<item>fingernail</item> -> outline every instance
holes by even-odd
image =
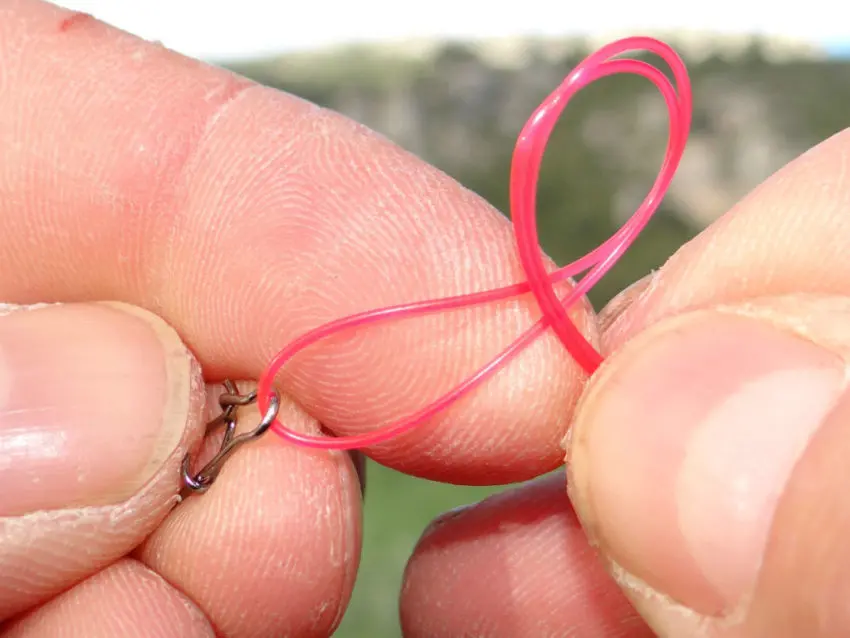
[[[624,348],[594,382],[576,418],[570,454],[571,494],[583,523],[604,552],[624,570],[661,593],[702,614],[720,615],[728,611],[754,586],[774,512],[793,467],[840,396],[844,381],[843,363],[836,355],[791,333],[758,320],[705,311],[648,332]]]
[[[0,485],[0,515],[11,516],[35,511],[119,503],[135,493],[149,480],[178,446],[188,419],[192,361],[176,334],[157,318],[136,309],[118,305],[78,304],[49,306],[31,310],[19,310],[0,318]]]

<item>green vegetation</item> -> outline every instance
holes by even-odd
[[[496,488],[453,486],[412,478],[369,461],[367,481],[367,496],[364,515],[364,545],[361,568],[351,605],[336,635],[342,638],[391,638],[400,636],[397,601],[401,586],[403,569],[420,535],[434,518],[450,509],[479,501],[494,492]]]
[[[464,46],[452,44],[428,59],[416,59],[370,49],[263,61],[234,70],[343,113],[366,124],[445,171],[507,213],[507,177],[515,136],[537,103],[552,89],[583,54],[578,44],[558,60],[535,53],[521,69],[495,67]],[[692,141],[675,187],[647,231],[593,293],[592,300],[598,308],[617,291],[664,262],[686,240],[776,169],[810,146],[850,124],[850,64],[814,59],[771,64],[756,45],[734,60],[717,54],[690,65],[696,106]],[[666,137],[666,116],[660,99],[646,83],[636,78],[618,77],[599,82],[578,96],[555,131],[548,150],[539,187],[539,227],[544,249],[559,263],[567,263],[606,239],[648,190],[661,159]],[[362,570],[350,609],[338,634],[346,638],[385,638],[399,635],[396,600],[406,559],[427,523],[446,509],[482,499],[494,489],[439,485],[416,479],[370,464]]]

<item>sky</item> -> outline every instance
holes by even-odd
[[[578,2],[566,0],[524,0],[502,3],[485,0],[428,0],[416,4],[398,0],[237,0],[53,0],[57,4],[88,13],[125,30],[151,40],[157,40],[186,55],[213,60],[246,58],[358,42],[394,41],[424,37],[478,38],[529,35],[555,36],[577,34],[604,35],[614,32],[618,35],[684,29],[723,33],[775,35],[800,39],[839,54],[850,53],[850,25],[835,15],[836,0],[807,0],[804,11],[799,3],[763,3],[758,0],[711,0],[698,4],[685,0],[615,0]]]

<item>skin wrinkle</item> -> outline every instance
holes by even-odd
[[[163,586],[170,590],[174,589],[160,576],[146,567],[134,572],[135,579],[129,578],[130,574],[125,571],[112,571],[110,577],[128,586],[119,588],[129,600],[141,594],[151,594],[151,588]],[[174,601],[186,610],[187,614],[208,627],[211,636],[213,631],[205,617],[196,606],[192,604],[188,598],[179,592],[175,592]],[[167,627],[162,624],[166,619],[160,617],[160,627],[165,634]]]
[[[106,565],[127,552],[124,542],[137,536],[139,527],[152,530],[176,503],[176,497],[165,501],[153,493],[162,489],[160,485],[152,484],[122,505],[85,508],[66,511],[38,512],[18,517],[0,519],[0,564],[10,567],[15,563],[24,563],[27,569],[8,569],[7,576],[15,579],[4,584],[20,595],[41,593],[43,599],[65,588],[52,588],[40,574],[37,565],[45,565],[48,581],[56,580],[56,560],[62,560],[65,574],[77,573],[83,565],[87,570],[93,559],[96,564]],[[82,545],[79,540],[89,536],[99,536],[98,553],[88,551],[77,554],[76,560],[67,554],[66,544]],[[112,529],[109,545],[103,546],[103,518],[109,519]],[[12,608],[6,604],[0,604],[0,614],[7,616]],[[31,563],[32,555],[44,555],[35,566]],[[172,458],[171,464],[176,472],[178,466]],[[146,516],[139,516],[140,511],[148,511]],[[124,526],[132,522],[132,528]],[[43,544],[49,538],[50,544]]]
[[[176,214],[170,217],[170,224],[161,229],[155,229],[153,233],[165,235],[163,242],[164,251],[160,254],[158,241],[148,241],[147,259],[141,258],[140,273],[159,273],[159,286],[153,285],[154,295],[166,298],[168,288],[171,283],[175,256],[179,253],[173,249],[182,231],[187,209],[177,206],[182,183],[191,180],[194,155],[211,133],[216,130],[216,125],[222,117],[248,93],[255,85],[235,75],[223,77],[220,82],[221,89],[205,94],[203,100],[209,102],[218,102],[216,109],[207,116],[206,124],[201,125],[202,132],[190,147],[179,166],[169,176],[172,180],[169,190],[170,196],[162,205],[162,210],[173,210]],[[215,235],[211,232],[209,242],[214,242]]]
[[[138,188],[129,188],[127,197],[133,198],[133,207],[142,210],[149,210],[149,215],[138,216],[145,220],[155,220],[142,222],[155,225],[162,215],[155,213],[157,202],[165,206],[168,202],[163,200],[162,194],[182,170],[183,158],[179,154],[189,152],[180,148],[183,139],[175,134],[165,143],[150,144],[144,143],[140,146],[146,149],[153,148],[162,149],[154,159],[147,150],[141,155],[135,153],[134,162],[142,175],[137,176],[150,187],[142,191]],[[72,47],[83,41],[89,41],[98,49],[103,49],[103,38],[93,36],[96,32],[98,36],[105,32],[111,34],[116,46],[105,52],[104,60],[113,60],[121,53],[142,50],[151,50],[147,46],[129,35],[117,34],[96,22],[97,29],[88,28],[72,37]],[[159,61],[164,57],[174,57],[166,51],[157,49],[157,55],[149,55],[151,64],[145,65],[135,64],[136,70],[140,73],[145,70],[149,76],[154,63]],[[236,76],[230,76],[226,83],[219,80],[219,84],[229,84],[238,89],[240,83],[244,84],[245,80],[236,80]],[[156,270],[145,266],[134,271],[138,274],[154,272]],[[12,60],[25,58],[20,51],[9,56]],[[192,133],[192,127],[177,128],[181,134]],[[90,101],[96,97],[96,93],[84,94],[84,99]],[[137,127],[132,134],[136,136],[146,127]],[[100,181],[102,188],[106,189],[109,182],[105,179]],[[14,43],[19,36],[14,36],[3,40]],[[115,195],[120,198],[124,196],[119,189]],[[158,167],[172,168],[175,170],[162,170]],[[198,63],[184,64],[184,66],[200,65]],[[123,249],[119,246],[119,254],[124,254]],[[29,28],[22,31],[25,33],[34,29]],[[146,161],[140,162],[145,156],[149,157]],[[119,259],[119,269],[124,272]],[[127,233],[126,237],[133,237],[132,233]],[[57,60],[57,65],[62,65],[61,60]],[[145,263],[144,257],[140,255],[140,259]],[[4,68],[12,68],[7,63]],[[137,234],[143,237],[145,232]],[[30,13],[22,10],[22,14]],[[126,61],[126,55],[121,60]],[[203,113],[203,108],[197,110]],[[139,245],[145,245],[140,240]],[[227,99],[225,94],[222,99]],[[105,190],[101,194],[107,194]],[[139,281],[138,286],[143,285]]]

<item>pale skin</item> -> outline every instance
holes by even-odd
[[[521,279],[508,222],[485,203],[424,163],[344,118],[37,0],[12,0],[0,5],[0,300],[21,306],[3,310],[0,327],[0,636],[179,637],[328,636],[340,621],[356,579],[362,524],[360,482],[351,456],[299,449],[270,436],[235,455],[209,493],[177,503],[180,460],[198,448],[221,378],[256,379],[269,357],[304,330],[355,311],[503,285]],[[531,479],[567,463],[566,469],[440,520],[426,531],[407,568],[400,606],[405,637],[595,636],[824,637],[850,633],[850,506],[846,460],[850,455],[850,256],[849,134],[833,137],[775,175],[674,256],[654,277],[628,290],[598,317],[585,305],[572,316],[610,358],[589,382],[551,335],[538,343],[484,388],[430,425],[368,454],[383,464],[433,480],[488,484]],[[417,320],[325,343],[293,363],[280,378],[283,417],[292,427],[351,435],[408,414],[474,370],[537,315],[532,299]]]

